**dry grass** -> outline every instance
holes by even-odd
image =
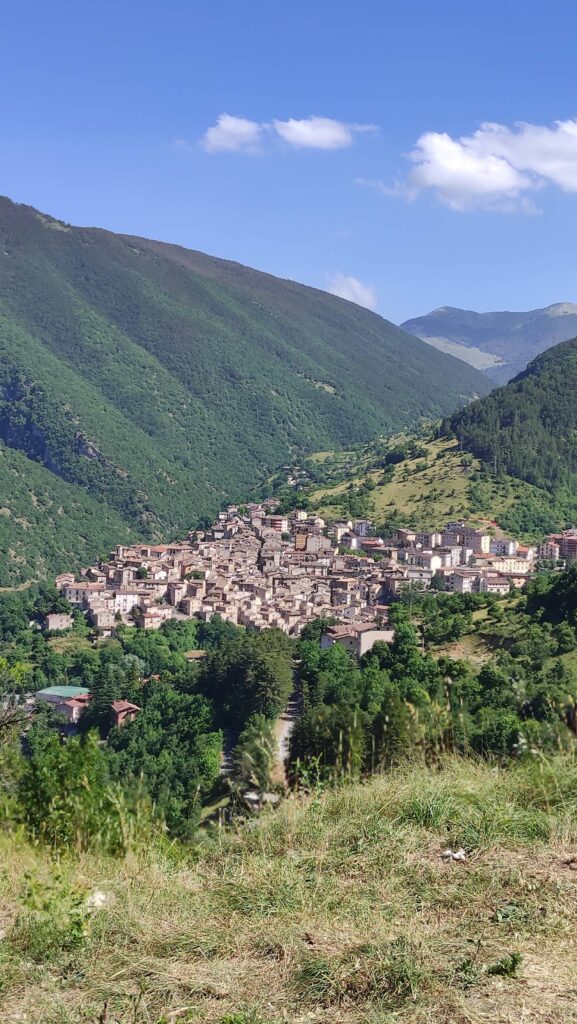
[[[408,459],[395,467],[393,479],[387,484],[379,485],[382,471],[373,471],[368,474],[377,486],[369,498],[372,514],[381,519],[395,508],[404,514],[416,516],[423,528],[437,526],[459,510],[459,514],[469,514],[468,490],[471,470],[463,471],[462,456],[456,441],[444,439],[424,442],[422,446],[426,453],[426,458]],[[331,488],[321,488],[311,495],[311,501],[318,506],[321,515],[326,514],[330,519],[335,517],[334,506],[323,506],[323,498],[329,495],[333,496],[345,492],[351,481],[359,486],[367,476],[361,458],[357,475]],[[426,461],[427,467],[421,468]]]
[[[72,634],[68,635],[58,636],[51,637],[48,641],[49,648],[56,653],[61,654],[69,653],[72,654],[79,654],[93,649],[93,643],[85,637]]]
[[[456,660],[466,660],[477,666],[490,662],[495,657],[495,647],[490,645],[478,634],[467,634],[458,640],[436,645],[430,651],[436,657],[446,657]]]
[[[395,466],[392,479],[386,485],[379,482],[382,478],[382,470],[367,472],[368,460],[359,454],[355,473],[339,484],[332,487],[320,487],[310,495],[310,500],[319,513],[330,521],[341,516],[336,506],[326,504],[326,499],[344,493],[351,482],[358,487],[370,477],[376,486],[366,498],[368,513],[379,521],[385,519],[394,512],[406,517],[420,529],[437,529],[452,518],[466,518],[477,526],[490,525],[496,536],[504,536],[503,531],[493,523],[508,515],[522,497],[526,499],[534,492],[538,502],[539,492],[528,484],[510,479],[506,490],[496,484],[486,484],[482,511],[473,505],[470,492],[471,475],[482,467],[478,459],[470,459],[470,465],[465,466],[458,442],[454,439],[442,439],[419,442],[425,456],[406,460]]]
[[[436,773],[413,766],[364,785],[351,786],[301,802],[288,800],[278,812],[204,841],[195,852],[152,846],[120,862],[85,856],[56,864],[18,839],[5,839],[2,854],[2,1001],[0,1019],[38,1024],[201,1022],[266,1024],[318,1022],[322,1024],[529,1024],[566,1024],[577,1019],[575,992],[577,873],[570,862],[577,849],[577,766],[562,764],[503,773],[473,762],[451,761]],[[74,917],[79,897],[97,890],[107,894],[105,907]],[[466,848],[466,863],[447,862],[440,854],[446,846]],[[523,959],[515,972],[509,959],[518,953]]]

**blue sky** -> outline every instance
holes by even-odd
[[[173,241],[359,299],[396,322],[445,304],[478,309],[525,309],[577,298],[577,123],[577,6],[574,1],[488,0],[475,4],[459,0],[368,0],[355,4],[341,0],[245,1],[50,0],[12,2],[4,7],[0,50],[1,192],[73,223],[98,226]]]

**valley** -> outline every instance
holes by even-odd
[[[0,547],[0,584],[20,582],[32,573],[40,577],[67,567],[71,550],[96,558],[123,536],[153,540],[174,536],[217,512],[225,501],[243,499],[277,466],[297,453],[350,444],[448,414],[474,396],[487,393],[491,385],[481,373],[436,351],[372,312],[330,294],[179,247],[90,228],[76,228],[2,197],[0,207],[0,455],[18,459],[56,507],[68,506],[67,526],[45,540],[22,524],[22,502],[8,485],[9,477],[0,476],[0,504],[16,524],[17,559],[9,559],[7,546]],[[79,512],[96,501],[102,513],[88,520]],[[68,485],[68,501],[62,502],[62,481]]]
[[[572,450],[555,437],[549,407],[570,420],[574,343],[567,343],[530,366],[524,378],[446,418],[313,452],[291,450],[235,501],[166,539],[160,517],[148,527],[80,486],[59,477],[45,451],[3,447],[5,581],[17,583],[0,592],[0,746],[3,871],[3,954],[9,969],[0,1000],[5,1013],[25,1011],[32,1024],[61,1019],[139,1020],[140,1009],[157,1024],[174,1012],[216,1024],[265,1024],[337,1011],[342,1024],[355,1024],[385,1004],[400,1022],[474,1012],[478,1002],[498,1014],[504,982],[511,988],[507,1006],[549,1006],[553,1021],[574,950],[559,938],[573,909],[571,890],[575,737],[577,730],[577,537],[571,522]],[[68,455],[115,472],[98,447],[77,435]],[[27,383],[18,439],[27,438],[30,408],[43,410],[44,395]],[[547,470],[534,445],[521,450],[520,435],[558,445],[559,458]],[[415,920],[408,899],[431,906],[436,938]],[[546,962],[556,963],[556,983],[531,991],[533,974]],[[465,943],[483,916],[483,939],[472,959],[454,945]],[[540,921],[547,920],[548,944],[535,932],[534,873],[538,873]],[[166,499],[178,503],[177,477],[167,482]],[[259,965],[260,992],[251,984]]]
[[[2,189],[0,215],[0,1020],[4,1024],[577,1024],[577,326],[576,261],[577,137],[574,5],[383,3],[350,4],[43,3],[27,0],[2,10]]]

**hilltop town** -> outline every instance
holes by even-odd
[[[356,655],[368,650],[368,630],[372,641],[392,638],[387,628],[388,605],[408,589],[507,595],[512,588],[520,588],[531,576],[539,559],[572,561],[577,553],[577,532],[554,535],[537,547],[523,545],[517,539],[505,537],[494,523],[484,528],[453,520],[437,531],[423,532],[399,528],[389,537],[377,536],[370,519],[351,519],[327,524],[322,517],[299,510],[279,515],[275,498],[259,503],[228,506],[209,529],[193,531],[183,542],[155,545],[148,544],[118,545],[107,560],[88,567],[77,580],[71,572],[58,575],[55,585],[72,606],[85,612],[89,623],[100,635],[111,635],[119,623],[156,630],[169,618],[194,618],[206,621],[216,615],[229,622],[255,629],[276,628],[294,637],[313,619],[330,617],[337,622],[329,635],[346,643]],[[66,628],[66,615],[50,623],[51,629]]]

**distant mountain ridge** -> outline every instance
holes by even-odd
[[[335,296],[182,247],[91,228],[75,228],[31,208],[0,197],[0,453],[11,473],[0,473],[0,585],[90,560],[127,535],[151,538],[179,535],[203,516],[212,516],[227,498],[246,497],[274,468],[297,453],[344,445],[441,417],[490,388],[486,378],[468,365],[439,352],[370,311]],[[50,526],[43,530],[40,509],[50,508]]]
[[[401,325],[403,329],[427,342],[436,348],[459,358],[487,374],[496,383],[505,383],[522,371],[533,358],[547,349],[577,335],[577,305],[570,302],[559,302],[544,308],[523,312],[492,312],[482,313],[450,307],[441,307],[424,316],[408,320]]]

